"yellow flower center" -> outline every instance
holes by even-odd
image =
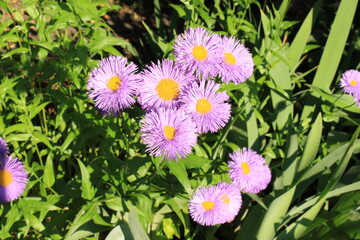
[[[249,163],[243,162],[241,163],[241,167],[242,169],[244,174],[246,175],[250,173],[250,168],[248,164]]]
[[[180,90],[179,88],[179,84],[175,81],[172,79],[161,79],[156,87],[156,90],[159,97],[164,100],[167,101],[175,99],[178,95]]]
[[[348,83],[352,86],[357,86],[358,83],[356,82],[358,81],[352,80]]]
[[[192,49],[192,53],[193,57],[197,59],[198,60],[202,61],[206,59],[208,55],[208,52],[206,48],[202,46],[196,46]]]
[[[230,203],[230,197],[229,196],[225,194],[226,195],[221,196],[220,198],[223,203],[228,204]]]
[[[11,172],[7,170],[0,170],[0,186],[5,187],[11,184],[13,180]]]
[[[233,54],[231,53],[225,53],[225,63],[228,64],[232,65],[236,64],[236,60]]]
[[[207,113],[212,109],[212,105],[211,104],[207,99],[203,98],[202,98],[198,100],[196,104],[196,110],[198,113],[203,114]]]
[[[165,125],[164,128],[164,135],[167,140],[173,140],[176,132],[175,128],[171,127],[172,126]]]
[[[107,83],[107,87],[111,90],[114,91],[118,90],[121,86],[121,80],[118,76],[114,76],[110,78]]]
[[[213,209],[215,205],[214,202],[210,201],[206,201],[202,202],[202,207],[207,211]]]

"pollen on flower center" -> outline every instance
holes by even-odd
[[[5,187],[11,184],[13,180],[11,172],[7,170],[0,170],[0,186]]]
[[[245,175],[248,175],[250,172],[250,168],[248,164],[249,163],[243,162],[242,161],[241,166],[242,170]]]
[[[215,205],[213,201],[205,201],[203,202],[202,203],[202,207],[206,210],[208,211],[209,210],[213,209]]]
[[[225,194],[226,195],[222,195],[220,198],[223,203],[228,204],[230,203],[230,197],[229,196]]]
[[[208,55],[208,52],[206,48],[202,46],[196,46],[192,49],[192,53],[193,57],[197,59],[198,60],[202,61],[206,59]]]
[[[236,60],[233,54],[231,53],[225,53],[225,57],[224,57],[226,65],[227,64],[233,65],[236,64]]]
[[[180,90],[179,88],[179,84],[175,81],[172,79],[167,79],[169,78],[165,79],[160,80],[160,81],[156,87],[156,91],[159,97],[164,100],[167,101],[175,99],[178,95]]]
[[[206,99],[204,98],[200,98],[202,99],[197,100],[196,107],[196,111],[201,114],[204,114],[209,112],[210,110],[211,112],[212,107],[211,103]]]
[[[165,125],[164,128],[164,135],[167,140],[173,140],[176,132],[175,128],[171,127],[172,126]]]
[[[120,89],[121,85],[121,80],[118,76],[114,76],[110,78],[107,83],[107,86],[110,90],[115,91],[119,89]]]
[[[352,86],[357,86],[358,83],[356,82],[358,81],[352,80],[348,82],[350,83],[349,84]]]

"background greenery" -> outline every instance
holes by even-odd
[[[23,161],[29,174],[29,181],[26,191],[18,201],[0,204],[0,239],[259,239],[359,239],[360,166],[359,118],[360,108],[355,105],[351,97],[343,93],[339,86],[340,75],[347,69],[360,69],[360,41],[358,0],[307,1],[205,0],[128,1],[112,2],[100,0],[38,1],[32,0],[16,1],[4,0],[0,2],[1,14],[0,37],[0,135],[8,142],[13,155]],[[226,128],[215,134],[201,135],[197,146],[189,157],[178,162],[163,162],[158,158],[149,157],[140,141],[138,130],[143,111],[137,106],[126,110],[118,117],[101,117],[86,94],[86,84],[89,72],[96,66],[99,60],[109,55],[122,55],[137,63],[140,69],[151,62],[166,57],[172,58],[172,44],[176,35],[191,26],[202,26],[220,34],[233,35],[242,41],[251,51],[255,64],[254,74],[246,83],[222,85],[231,97],[232,117]],[[213,227],[203,227],[190,220],[187,209],[188,200],[197,187],[215,184],[221,180],[228,180],[226,163],[230,152],[240,147],[250,147],[265,157],[272,170],[272,184],[259,195],[244,194],[241,211],[233,222]]]

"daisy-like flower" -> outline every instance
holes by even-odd
[[[241,150],[239,149],[230,154],[231,161],[229,161],[228,165],[230,169],[229,172],[230,178],[237,187],[242,191],[248,193],[258,193],[266,188],[270,182],[271,178],[271,172],[269,166],[265,164],[265,159],[254,151],[250,149],[244,148]]]
[[[233,220],[238,213],[241,207],[242,203],[242,199],[241,194],[238,188],[233,184],[232,184],[225,182],[220,182],[222,183],[218,183],[216,187],[219,193],[219,195],[221,202],[225,205],[224,207],[226,218],[227,216],[226,222],[229,222]]]
[[[151,156],[161,156],[167,160],[177,160],[185,157],[192,151],[192,147],[196,145],[197,141],[196,126],[188,116],[182,111],[173,109],[159,108],[160,109],[155,109],[147,113],[142,121],[142,125],[140,131],[142,133],[141,137],[143,141],[147,146],[147,150]]]
[[[220,198],[219,193],[215,186],[209,186],[207,187],[201,187],[197,189],[193,196],[190,200],[188,207],[190,215],[194,221],[206,226],[210,226],[218,224],[222,224],[226,222],[228,218],[224,213],[226,212],[224,209],[224,204]]]
[[[356,70],[352,69],[345,71],[342,75],[341,79],[340,80],[340,84],[344,91],[345,92],[353,96],[360,96],[360,72]]]
[[[355,101],[358,107],[360,107],[360,94],[354,97],[354,101]]]
[[[4,156],[9,154],[9,149],[6,142],[3,138],[0,137],[0,159],[3,155]]]
[[[153,63],[144,70],[142,74],[141,84],[138,89],[139,98],[139,102],[144,109],[149,109],[161,107],[172,108],[177,107],[179,102],[178,100],[180,95],[184,88],[189,82],[194,81],[193,75],[188,74],[175,65],[173,61],[168,59],[164,59],[156,64]]]
[[[241,83],[247,80],[252,75],[254,66],[253,60],[251,55],[248,49],[236,39],[234,37],[230,37],[222,36],[222,53],[221,66],[219,70],[219,75],[224,83],[228,83],[231,81],[237,84]]]
[[[7,202],[12,201],[18,198],[24,191],[26,187],[27,179],[28,175],[25,171],[23,163],[17,159],[9,156],[2,156],[0,159],[0,202]]]
[[[215,186],[201,187],[197,189],[193,196],[190,200],[188,208],[190,215],[194,221],[202,225],[209,226],[218,224],[222,224],[226,222],[232,221],[238,213],[242,203],[242,199],[239,191],[234,185],[223,182]]]
[[[180,108],[190,115],[193,120],[196,124],[198,133],[217,132],[221,128],[225,126],[229,119],[231,114],[231,104],[224,102],[229,99],[228,95],[224,92],[217,92],[221,86],[212,80],[203,80],[199,83],[194,83],[186,90],[181,98],[182,104]]]
[[[98,108],[103,115],[108,115],[112,114],[117,115],[123,109],[129,107],[136,102],[133,98],[138,80],[138,76],[135,72],[137,71],[137,66],[131,62],[127,65],[127,58],[116,56],[111,56],[104,59],[99,62],[99,67],[94,69],[90,74],[87,86],[89,97],[93,99],[96,107]]]
[[[213,34],[205,29],[200,27],[187,29],[183,34],[179,35],[174,44],[174,53],[176,57],[175,61],[184,69],[191,73],[195,72],[197,77],[201,77],[205,79],[215,77],[218,73],[218,65],[221,58],[220,54],[221,38],[218,34]]]

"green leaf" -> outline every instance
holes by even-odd
[[[74,130],[69,132],[61,147],[60,148],[60,152],[63,153],[64,153],[65,149],[67,149],[70,144],[73,143],[74,140],[78,135],[79,137],[80,131],[77,129]]]
[[[3,59],[7,58],[15,54],[24,54],[29,52],[29,49],[28,48],[20,47],[18,48],[17,48],[6,53],[2,56],[2,60]]]
[[[341,1],[334,20],[331,26],[331,30],[325,46],[324,51],[321,57],[318,69],[317,69],[312,85],[320,88],[325,90],[329,93],[329,88],[333,80],[335,75],[338,68],[339,63],[343,55],[344,50],[346,43],[351,27],[353,23],[355,13],[357,8],[358,0],[348,0],[346,1]],[[302,113],[301,119],[305,119],[314,111],[315,107],[316,98],[310,96],[306,101],[305,106]]]
[[[271,240],[274,238],[275,234],[287,212],[294,195],[295,191],[295,186],[290,189],[272,201],[262,221],[259,229],[256,235],[257,239],[266,240]]]
[[[186,16],[186,13],[181,6],[181,5],[174,4],[170,4],[168,5],[175,9],[178,14],[180,18],[182,18]]]
[[[82,196],[84,199],[91,200],[94,198],[95,194],[95,190],[92,185],[90,179],[90,175],[87,169],[80,159],[77,159],[80,168],[82,179]]]
[[[318,151],[321,139],[323,126],[322,123],[322,118],[321,113],[319,113],[313,125],[312,126],[306,142],[305,148],[300,161],[299,164],[297,172],[301,172],[309,166],[314,160]]]
[[[291,186],[295,176],[297,168],[297,162],[298,140],[298,136],[294,129],[294,126],[292,122],[293,120],[289,117],[287,127],[288,125],[288,134],[286,144],[287,142],[285,151],[286,155],[283,162],[283,172],[282,177],[283,185],[284,187],[289,186]]]
[[[74,10],[80,17],[83,20],[89,21],[90,20],[96,20],[100,18],[100,17],[98,14],[97,7],[96,9],[95,4],[92,4],[92,2],[88,0],[68,0],[69,3],[73,6]]]
[[[30,114],[30,119],[34,118],[39,112],[45,108],[45,106],[46,106],[51,102],[49,101],[47,102],[45,102],[39,105],[35,105],[35,104],[31,106],[30,110],[29,108]]]
[[[99,37],[89,42],[88,46],[89,50],[89,52],[97,52],[102,50],[108,47],[116,45],[117,46],[123,46],[123,47],[127,46],[131,46],[131,44],[120,38],[116,37]]]
[[[326,195],[326,197],[327,199],[332,197],[339,196],[345,193],[359,191],[360,189],[360,181],[347,185],[343,186],[333,190]],[[294,207],[288,212],[288,216],[295,216],[301,213],[308,208],[312,206],[318,201],[320,196],[317,196],[317,197],[310,199],[306,201],[302,204],[298,206]],[[287,221],[291,220],[293,218],[288,218]]]
[[[53,186],[53,185],[55,182],[55,176],[53,164],[53,159],[54,155],[53,152],[49,152],[49,153],[46,160],[44,172],[43,179],[44,183],[49,187]]]
[[[32,227],[36,230],[40,232],[44,230],[45,228],[45,227],[37,217],[33,215],[29,215],[29,222]]]
[[[188,174],[185,167],[182,163],[180,159],[179,161],[168,161],[166,162],[168,167],[175,176],[179,181],[182,185],[187,193],[191,196],[193,192],[193,190],[191,187],[190,180],[189,182]]]
[[[124,240],[126,239],[124,234],[120,226],[120,225],[112,229],[105,239],[106,240]]]
[[[251,103],[250,99],[247,98],[246,109],[246,124],[248,136],[248,147],[256,151],[259,150],[259,136],[258,127],[255,114],[253,110],[252,111],[253,106]]]
[[[125,237],[123,239],[125,240],[134,240],[134,238],[129,227],[127,223],[123,221],[121,221],[119,225],[114,228],[113,229],[106,238],[105,240],[119,240],[123,238],[121,238],[121,236]]]
[[[322,192],[316,204],[314,205],[308,210],[300,217],[294,222],[290,225],[282,232],[280,234],[277,239],[282,240],[289,239],[297,239],[301,237],[307,229],[318,214],[322,207],[326,199],[327,195],[339,180],[348,164],[349,161],[353,153],[354,148],[357,137],[358,138],[360,130],[360,125],[356,130],[349,142],[349,146],[347,147],[346,152],[340,162],[339,167],[335,169],[335,173],[332,174],[330,179],[324,190]]]
[[[139,220],[136,208],[131,208],[129,214],[129,226],[134,239],[135,240],[148,240],[150,239],[143,228]]]
[[[34,131],[34,136],[36,141],[44,143],[48,148],[52,150],[53,148],[53,147],[49,140],[48,139],[42,132],[38,131]]]
[[[21,76],[18,76],[16,77],[8,79],[6,77],[4,81],[4,79],[0,80],[3,81],[0,85],[0,97],[4,97],[4,96],[8,91],[13,89],[17,84],[20,77]]]
[[[342,109],[346,111],[348,111],[356,113],[360,113],[360,109],[356,104],[353,97],[347,94],[337,94],[329,93],[322,89],[312,85],[308,85],[311,89],[311,90],[319,95],[324,99],[328,101],[333,104],[333,105]],[[315,97],[317,95],[313,93]]]
[[[272,62],[272,66],[270,70],[270,75],[277,87],[271,89],[271,98],[274,110],[276,113],[275,126],[279,129],[283,129],[287,122],[288,118],[293,116],[293,104],[291,101],[292,90],[291,85],[290,73],[289,68],[286,62],[280,60],[276,57],[272,57],[271,62]]]
[[[91,220],[97,213],[97,203],[88,203],[87,205],[83,206],[77,214],[71,225],[69,230],[65,236],[65,240],[75,239],[71,236],[76,233],[76,230],[87,222]]]
[[[201,168],[206,168],[211,166],[211,163],[209,159],[201,157],[198,156],[193,154],[189,154],[187,157],[181,160],[184,165],[186,169]]]
[[[6,221],[2,222],[0,226],[1,226],[0,232],[0,236],[6,236],[10,229],[13,225],[15,223],[22,217],[22,214],[20,214],[18,207],[15,205],[10,208],[6,215]]]
[[[294,71],[294,69],[297,65],[304,51],[309,38],[311,33],[312,28],[315,22],[319,12],[321,3],[322,3],[322,0],[318,0],[314,5],[303,22],[292,43],[288,50],[288,60],[289,66],[292,71]]]

